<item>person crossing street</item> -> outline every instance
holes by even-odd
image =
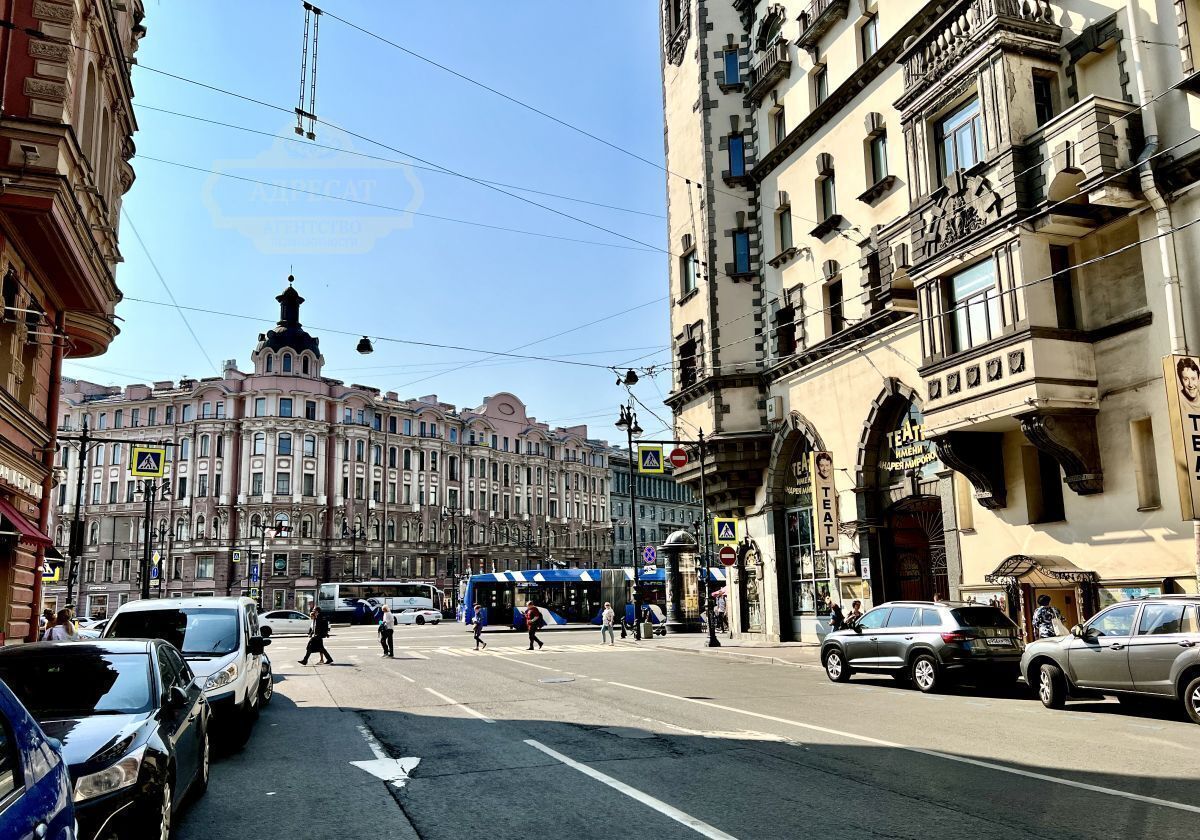
[[[320,654],[322,664],[333,664],[333,660],[326,650],[324,644],[324,640],[329,634],[329,627],[328,620],[323,616],[318,608],[314,607],[310,613],[310,620],[309,641],[307,645],[305,656],[298,662],[303,665],[307,665],[308,658],[315,653]]]
[[[381,656],[389,658],[394,658],[394,649],[393,645],[394,633],[394,629],[397,622],[396,616],[392,613],[389,605],[383,604],[379,627],[380,642],[383,650]]]
[[[486,649],[487,643],[482,640],[482,634],[485,618],[481,605],[475,604],[472,621],[475,645],[475,650],[479,651],[481,644],[483,649]]]
[[[535,642],[540,650],[544,646],[542,642],[536,635],[537,631],[544,623],[541,613],[533,600],[530,600],[524,612],[524,617],[529,639],[529,650],[533,651]]]

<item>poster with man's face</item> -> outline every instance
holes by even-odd
[[[820,552],[836,552],[839,547],[839,524],[836,487],[834,481],[834,472],[832,456],[829,452],[819,451],[812,453],[813,464],[812,473],[814,541],[816,550]]]
[[[1184,519],[1200,519],[1200,357],[1175,355],[1168,355],[1163,360],[1169,418],[1171,426],[1177,477],[1181,503],[1181,514]]]

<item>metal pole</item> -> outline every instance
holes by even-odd
[[[705,467],[706,447],[704,433],[701,428],[698,435],[699,441],[700,473],[700,491],[702,502],[702,551],[704,560],[702,586],[706,604],[706,614],[708,630],[708,637],[707,646],[712,647],[722,646],[716,635],[713,608],[713,600],[709,589],[711,574],[710,568],[709,521],[707,505]]]
[[[81,510],[84,488],[84,470],[87,459],[89,431],[88,420],[85,413],[80,440],[80,454],[79,461],[76,466],[77,472],[76,492],[69,543],[69,547],[76,549],[71,555],[68,565],[68,571],[66,605],[71,607],[75,580],[83,549],[83,536],[81,532]]]
[[[636,472],[635,467],[636,463],[633,448],[633,428],[634,424],[632,408],[629,412],[629,425],[627,429],[627,446],[629,462],[629,488],[632,556],[634,579],[633,591],[634,617],[634,640],[640,640],[641,623],[640,606],[640,583],[637,532],[636,496],[635,481]]]
[[[143,479],[143,492],[145,496],[145,537],[141,565],[141,589],[140,598],[149,600],[150,533],[150,522],[152,518],[153,498],[158,489],[152,479]]]

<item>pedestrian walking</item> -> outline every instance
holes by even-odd
[[[825,603],[830,615],[830,624],[831,630],[836,631],[844,629],[846,625],[842,607],[838,604],[834,602],[831,595],[826,595]]]
[[[534,644],[536,643],[539,650],[544,646],[540,639],[536,635],[538,629],[545,624],[540,611],[533,600],[530,600],[524,612],[524,616],[529,638],[529,650],[534,650]]]
[[[473,630],[475,645],[475,650],[480,650],[481,644],[483,649],[486,649],[487,643],[482,640],[482,633],[485,622],[485,615],[480,605],[475,604],[472,619]]]
[[[850,613],[845,614],[843,626],[847,628],[852,628],[857,625],[858,621],[862,618],[863,614],[861,607],[862,605],[860,600],[853,600]]]
[[[728,629],[727,616],[727,596],[723,592],[714,598],[714,626],[719,632],[724,632]]]
[[[307,665],[308,658],[315,653],[320,655],[322,664],[333,664],[333,660],[325,648],[323,640],[329,636],[329,625],[327,619],[323,616],[318,608],[314,607],[310,614],[311,623],[309,633],[310,637],[307,646],[305,656],[298,662],[303,665]]]
[[[602,645],[606,636],[607,636],[610,646],[615,644],[615,634],[614,629],[615,613],[610,602],[605,602],[601,617]]]
[[[49,609],[44,609],[39,620],[39,640],[44,635],[46,630],[53,624],[55,619],[54,612]]]
[[[394,658],[394,650],[393,645],[394,629],[397,622],[396,616],[392,613],[389,605],[385,604],[382,607],[382,613],[380,619],[379,628],[380,642],[383,649],[382,657]]]
[[[1056,627],[1056,622],[1065,630],[1061,614],[1051,603],[1050,595],[1042,594],[1037,599],[1038,606],[1034,613],[1032,619],[1035,639],[1050,638],[1067,634],[1059,631],[1059,627]]]
[[[54,623],[48,627],[43,636],[43,640],[50,641],[78,641],[80,637],[69,609],[64,608],[58,611]]]

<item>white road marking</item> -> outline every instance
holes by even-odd
[[[525,739],[525,743],[573,769],[608,786],[691,829],[702,836],[716,840],[737,840],[734,837],[664,802],[599,771],[558,752],[535,740]]]
[[[420,761],[419,757],[406,757],[394,759],[389,756],[366,725],[358,725],[358,729],[363,736],[374,757],[373,760],[348,762],[398,788],[403,788]]]
[[[411,649],[404,650],[405,655],[416,659],[427,660],[430,658],[423,654]]]
[[[485,722],[493,725],[496,721],[469,707],[431,688],[426,687],[425,690],[449,704],[456,707]]]
[[[505,655],[497,653],[492,657],[519,664],[521,664],[540,669],[550,671],[557,671],[560,670],[546,666],[540,665],[530,662],[523,661],[518,659],[512,659]]]
[[[1032,771],[1028,771],[989,762],[915,746],[908,745],[751,711],[609,680],[610,685],[774,722],[861,742],[910,752],[1069,787],[1193,813],[1200,814],[1200,806],[1136,794],[1131,792],[1081,782]]]
[[[415,683],[416,681],[412,678],[404,674],[395,674],[410,683]]]

